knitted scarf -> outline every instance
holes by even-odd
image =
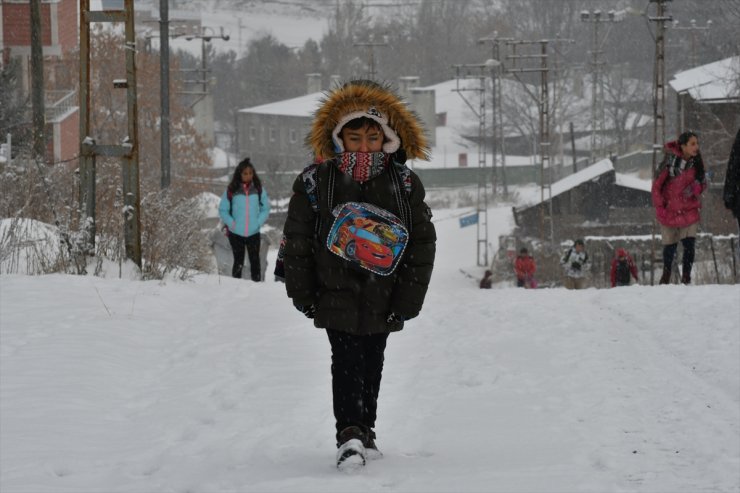
[[[345,174],[351,176],[353,180],[362,183],[371,179],[379,175],[385,171],[388,165],[390,159],[390,155],[384,152],[362,153],[364,152],[342,152],[337,159],[337,167]]]

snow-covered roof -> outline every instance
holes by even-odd
[[[616,174],[616,185],[623,187],[642,191],[647,192],[651,192],[652,186],[651,180],[646,180],[638,177],[632,174],[625,174],[617,172]]]
[[[582,170],[572,174],[552,184],[551,189],[552,197],[554,197],[602,175],[607,172],[615,170],[611,159],[605,158]]]
[[[320,104],[321,100],[326,94],[323,92],[316,92],[298,97],[252,107],[239,110],[239,113],[248,113],[289,116],[306,117],[313,117]]]
[[[677,93],[688,92],[694,100],[712,100],[735,99],[740,98],[740,56],[735,56],[677,73],[670,82],[671,86]]]
[[[591,180],[611,171],[615,171],[612,160],[605,158],[579,171],[553,183],[551,187],[551,197],[553,198]],[[651,181],[642,179],[634,175],[619,173],[615,172],[615,185],[622,187],[647,192],[651,191]],[[524,196],[520,193],[521,205],[518,210],[524,210],[542,203],[540,187],[529,191],[530,193]]]

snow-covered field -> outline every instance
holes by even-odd
[[[439,237],[437,264],[423,314],[389,339],[379,405],[378,444],[386,456],[353,476],[338,472],[334,466],[334,435],[331,405],[328,340],[291,306],[279,282],[254,283],[210,275],[199,276],[192,282],[141,282],[111,278],[68,276],[0,276],[0,489],[3,493],[84,492],[329,492],[352,491],[415,492],[740,492],[740,286],[637,286],[607,290],[567,291],[563,289],[520,290],[506,285],[482,291],[459,268],[478,274],[475,266],[475,227],[458,229],[457,210],[435,211]],[[509,230],[509,207],[490,210],[491,238]]]

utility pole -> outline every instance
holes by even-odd
[[[376,71],[374,51],[374,47],[384,47],[389,45],[387,35],[382,35],[382,41],[374,41],[374,33],[370,33],[369,36],[368,41],[357,41],[355,37],[353,41],[353,46],[358,47],[366,47],[369,51],[369,71],[368,76],[369,80],[375,80],[376,76]]]
[[[231,38],[229,35],[224,33],[224,28],[220,27],[220,34],[216,35],[211,27],[205,26],[201,26],[201,34],[189,34],[185,36],[185,40],[201,39],[201,69],[189,70],[194,72],[201,72],[203,79],[193,80],[186,80],[185,83],[191,83],[202,84],[202,91],[184,91],[180,93],[199,96],[191,105],[192,106],[209,94],[208,87],[209,80],[207,75],[208,71],[207,64],[207,52],[206,43],[214,39],[221,39],[227,41]],[[182,70],[187,72],[188,70]]]
[[[608,11],[607,16],[602,15],[600,10],[591,11],[583,10],[580,15],[581,22],[588,22],[593,24],[592,50],[590,51],[592,72],[591,77],[592,96],[591,119],[591,163],[595,162],[597,155],[603,154],[603,144],[605,128],[604,89],[603,72],[601,67],[605,64],[600,58],[604,52],[602,48],[608,36],[608,30],[603,40],[599,40],[599,26],[603,23],[611,23],[620,22],[623,18],[623,12]],[[596,141],[597,125],[600,133],[598,153],[597,152]]]
[[[520,81],[528,94],[537,102],[539,117],[540,180],[541,188],[541,209],[540,239],[544,243],[546,236],[546,222],[549,222],[549,240],[554,246],[554,231],[551,188],[552,178],[552,167],[550,161],[551,147],[549,127],[550,119],[548,80],[548,40],[527,41],[523,40],[514,40],[505,42],[506,46],[511,48],[512,53],[504,58],[512,64],[504,67],[504,73],[513,74],[516,79]],[[519,76],[523,73],[540,73],[540,81],[539,94],[533,93]],[[527,67],[520,65],[529,60],[539,60],[539,66]],[[526,53],[517,54],[517,47],[522,47],[530,51]],[[535,48],[539,45],[539,54]]]
[[[33,147],[34,159],[38,162],[44,162],[46,154],[45,123],[44,82],[44,74],[42,28],[40,10],[40,0],[30,0],[30,9],[31,49],[32,95]]]
[[[491,82],[492,104],[492,130],[491,134],[492,148],[492,162],[493,174],[492,183],[494,196],[496,192],[497,178],[497,156],[500,152],[501,162],[501,179],[504,198],[508,198],[508,186],[506,172],[506,166],[505,137],[503,119],[502,77],[503,64],[500,58],[500,46],[502,42],[510,41],[514,38],[509,38],[499,37],[497,31],[493,31],[489,36],[478,39],[479,44],[490,42],[492,46],[492,58],[485,62],[490,70]]]
[[[479,174],[477,194],[477,266],[488,266],[488,228],[487,223],[488,201],[488,188],[489,178],[487,174],[485,141],[486,137],[485,122],[486,118],[485,95],[485,88],[486,72],[492,68],[487,64],[467,64],[452,66],[456,71],[456,88],[452,90],[457,92],[472,111],[479,119],[478,148],[478,162]],[[463,92],[472,92],[479,93],[478,110],[466,98]],[[476,79],[480,82],[477,87],[460,86],[460,79],[465,80]]]
[[[671,22],[673,18],[666,13],[667,8],[666,3],[672,0],[650,0],[650,4],[655,3],[657,7],[656,16],[648,16],[648,20],[656,23],[654,73],[653,96],[653,140],[652,173],[654,180],[659,159],[665,139],[665,38],[666,22]],[[652,230],[651,253],[651,264],[650,283],[654,285],[655,238],[657,225],[654,217]]]
[[[161,140],[161,189],[163,190],[169,187],[171,182],[170,145],[170,124],[169,75],[169,0],[160,0],[160,94],[161,116],[160,122]]]
[[[711,28],[713,21],[708,19],[705,26],[696,26],[696,19],[691,19],[688,26],[679,26],[679,20],[673,20],[672,24],[668,26],[671,30],[682,31],[689,31],[690,39],[690,62],[692,68],[698,66],[697,44],[697,38],[699,33],[702,33],[706,35]]]
[[[134,25],[134,0],[124,0],[124,10],[114,10],[90,11],[90,0],[80,0],[80,195],[81,221],[87,233],[87,248],[89,253],[94,252],[95,242],[95,165],[97,156],[118,157],[122,160],[124,215],[124,239],[126,256],[141,268],[142,264],[141,250],[140,197],[139,170],[137,101],[136,64],[136,39]],[[127,135],[122,139],[123,143],[110,145],[98,144],[91,134],[91,93],[90,24],[97,22],[104,23],[125,23],[125,40],[124,45],[126,78],[112,81],[114,88],[127,89]]]

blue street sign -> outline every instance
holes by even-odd
[[[461,228],[472,225],[478,223],[478,214],[477,212],[470,215],[461,217],[459,218],[460,226]]]

